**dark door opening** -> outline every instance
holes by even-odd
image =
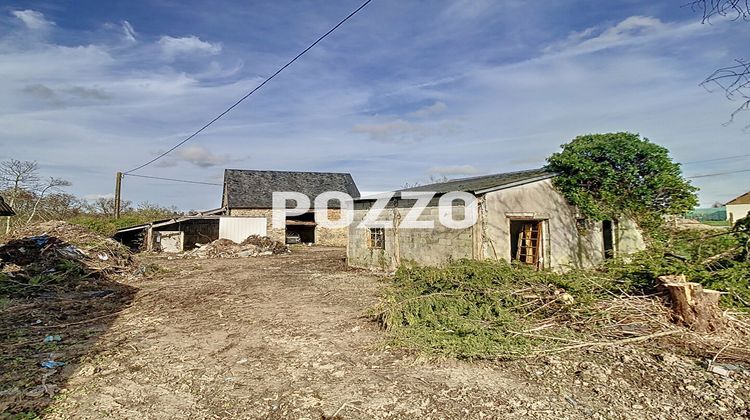
[[[605,259],[610,259],[614,258],[615,254],[614,241],[614,235],[613,222],[609,220],[602,221],[603,248]]]
[[[316,223],[314,217],[314,212],[308,212],[301,215],[289,216],[286,219],[286,243],[315,243],[315,231]]]
[[[315,243],[315,225],[301,225],[287,224],[286,231],[287,243]]]
[[[511,259],[540,268],[541,257],[542,253],[542,221],[536,220],[510,220],[510,234]]]

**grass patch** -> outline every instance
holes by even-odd
[[[86,228],[107,237],[114,235],[118,230],[124,228],[152,222],[155,219],[149,215],[127,214],[118,219],[112,217],[96,215],[79,215],[67,221],[70,223],[75,224]]]

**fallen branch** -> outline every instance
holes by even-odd
[[[589,342],[546,350],[535,352],[536,355],[558,353],[582,348],[593,347],[597,347],[618,346],[640,342],[684,332],[684,331],[680,329],[663,331],[647,335],[612,341]]]

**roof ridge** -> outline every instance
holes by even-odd
[[[445,182],[454,182],[470,180],[479,179],[487,177],[497,176],[504,175],[518,174],[528,172],[533,172],[544,171],[545,169],[543,166],[542,168],[521,170],[517,171],[506,172],[494,173],[482,175],[478,175],[470,177],[449,179],[446,181],[435,183],[437,184]]]
[[[254,169],[243,169],[225,168],[225,172],[229,171],[246,172],[260,172],[283,173],[290,173],[313,174],[330,174],[351,175],[351,172],[343,172],[321,171],[308,171],[286,170],[276,170]]]

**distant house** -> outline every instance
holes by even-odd
[[[15,215],[15,213],[11,207],[6,203],[2,197],[0,197],[0,216],[11,216]]]
[[[351,175],[347,173],[277,171],[226,169],[224,175],[224,187],[222,203],[226,216],[256,219],[265,219],[266,235],[283,242],[289,232],[298,235],[302,242],[336,246],[347,246],[347,228],[331,229],[320,227],[315,222],[314,209],[302,215],[285,217],[283,229],[273,229],[272,222],[273,192],[299,192],[308,197],[312,209],[316,197],[322,193],[329,191],[343,192],[354,198],[359,197],[359,191]],[[330,201],[328,215],[330,220],[335,220],[342,216],[338,201]]]
[[[748,192],[742,195],[741,195],[726,203],[727,219],[733,225],[737,220],[747,216],[750,211],[750,192]]]
[[[538,169],[453,180],[399,191],[390,200],[380,219],[392,221],[394,227],[356,227],[375,203],[375,198],[361,198],[354,201],[354,223],[350,226],[347,259],[351,266],[392,269],[405,262],[437,266],[456,259],[483,259],[514,260],[540,268],[562,270],[573,267],[590,267],[618,254],[625,254],[646,248],[643,239],[633,222],[622,220],[591,222],[581,216],[552,185],[553,173]],[[438,201],[441,196],[452,191],[467,192],[476,199],[477,222],[471,227],[460,229],[448,229],[440,223]],[[434,222],[434,228],[407,229],[400,226],[416,200],[403,198],[404,193],[417,191],[437,193],[418,220]],[[465,209],[462,201],[454,200],[446,213],[451,214],[453,219],[462,219]]]

